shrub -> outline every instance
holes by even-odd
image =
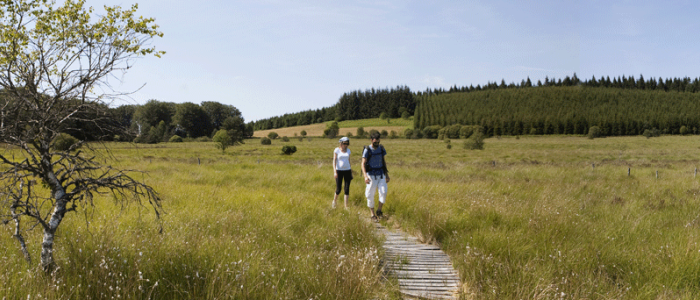
[[[339,132],[339,128],[338,123],[339,122],[335,121],[331,123],[330,123],[324,131],[323,136],[329,138],[335,138],[338,134]]]
[[[459,131],[459,138],[464,139],[471,137],[471,136],[474,132],[479,131],[483,132],[483,128],[481,126],[477,125],[465,125],[461,127]]]
[[[218,131],[217,131],[213,138],[213,141],[217,144],[215,144],[217,148],[222,150],[222,152],[225,152],[225,149],[229,147],[232,143],[232,140],[228,133],[226,129],[222,129]]]
[[[689,131],[687,127],[685,126],[681,126],[679,132],[681,135],[685,135],[689,133]]]
[[[301,136],[304,137],[308,134],[307,133],[305,130],[302,130],[300,133]]]
[[[424,137],[424,132],[419,129],[415,129],[413,132],[412,138],[415,139],[420,139]]]
[[[643,136],[647,137],[645,138],[656,137],[661,136],[661,132],[658,129],[654,128],[652,129],[645,129],[644,133],[643,131]]]
[[[481,131],[476,131],[470,138],[465,141],[464,146],[465,149],[474,150],[483,150],[484,144],[484,135]]]
[[[389,134],[389,138],[392,139],[394,139],[398,137],[397,133],[395,132],[397,131],[391,130]]]
[[[271,145],[271,139],[267,138],[268,137],[263,137],[261,140],[261,144],[264,145]]]
[[[210,142],[213,140],[207,136],[202,136],[197,138],[194,140],[197,142]]]
[[[590,127],[587,135],[588,139],[593,139],[601,136],[601,131],[599,127],[597,126],[593,126],[591,127]]]
[[[356,133],[359,139],[360,138],[364,138],[366,133],[364,129],[364,127],[360,127],[362,126],[358,127]]]
[[[410,113],[409,113],[406,111],[404,111],[401,115],[402,119],[407,120],[410,118]]]
[[[404,131],[404,135],[407,139],[411,139],[413,137],[414,131],[413,129],[407,128]]]
[[[385,138],[388,137],[388,132],[386,130],[382,130],[380,134],[381,136],[381,138]]]
[[[59,151],[65,151],[69,150],[72,146],[80,142],[79,141],[79,140],[69,134],[65,133],[61,133],[54,139],[53,144],[53,149]]]
[[[374,129],[373,129],[369,131],[369,135],[370,137],[375,133],[380,134],[381,137],[381,134],[379,133],[380,132]]]
[[[438,137],[438,133],[441,128],[442,130],[442,127],[438,125],[434,125],[432,126],[428,126],[424,128],[422,134],[423,132],[424,137],[430,139],[435,139]]]
[[[272,140],[273,140],[279,137],[279,135],[275,132],[271,132],[268,134],[268,138]]]
[[[530,133],[528,134],[532,135],[536,135],[537,133],[537,129],[533,127],[533,128],[530,129]]]
[[[286,136],[285,136],[281,139],[285,142],[289,142],[291,140]]]
[[[445,126],[445,131],[446,137],[452,139],[456,139],[460,137],[460,132],[463,126],[458,124],[457,124],[446,127]]]
[[[183,142],[183,138],[178,135],[173,135],[169,140],[169,142],[174,143],[181,143]]]
[[[286,145],[282,147],[282,150],[283,154],[288,155],[290,155],[296,152],[297,150],[296,146],[292,145]]]

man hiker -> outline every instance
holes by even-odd
[[[390,180],[386,166],[385,158],[386,150],[380,144],[380,133],[374,132],[370,135],[371,145],[364,148],[362,155],[362,162],[361,167],[366,185],[365,195],[367,199],[367,204],[370,210],[372,221],[377,222],[383,215],[382,208],[386,200],[387,192],[387,184]],[[374,200],[376,191],[379,191],[379,202],[375,215]]]

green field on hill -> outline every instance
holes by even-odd
[[[414,233],[424,241],[439,244],[450,255],[462,281],[461,290],[465,299],[694,299],[700,292],[700,184],[695,171],[700,162],[697,136],[617,137],[590,140],[571,136],[530,136],[485,139],[484,151],[464,150],[460,141],[432,140],[384,139],[391,179],[384,225]],[[384,279],[380,268],[381,242],[368,222],[363,183],[359,179],[360,144],[351,144],[355,178],[351,187],[351,209],[330,209],[334,186],[331,159],[337,140],[315,138],[283,142],[275,139],[270,146],[260,145],[257,139],[221,152],[212,143],[108,144],[114,157],[105,157],[110,164],[148,171],[147,175],[137,175],[160,192],[166,214],[157,221],[148,207],[115,208],[110,194],[97,200],[96,207],[68,215],[59,231],[54,251],[59,270],[48,277],[25,262],[8,225],[0,243],[0,299],[84,299],[91,298],[166,299],[399,299],[397,282]],[[36,230],[25,234],[33,258],[38,262],[40,233]],[[295,145],[299,151],[292,155],[281,155],[282,145]]]
[[[350,120],[338,122],[339,128],[346,128],[369,127],[378,127],[389,126],[393,127],[400,126],[407,128],[413,128],[413,119],[412,117],[409,119],[402,119],[400,118],[387,120],[383,120],[378,118],[368,119],[354,120]],[[332,121],[324,123],[328,124],[332,123]]]

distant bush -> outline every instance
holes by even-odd
[[[408,120],[410,117],[410,113],[409,113],[406,111],[405,111],[401,114],[401,118],[405,120]]]
[[[356,133],[357,137],[360,138],[364,138],[366,133],[364,129],[365,128],[361,126],[357,128]]]
[[[271,145],[271,139],[267,138],[268,137],[263,137],[261,140],[261,144],[264,145]]]
[[[593,126],[591,127],[590,127],[587,135],[588,139],[593,139],[601,136],[601,131],[599,127],[597,126]]]
[[[324,131],[323,134],[324,137],[330,138],[334,138],[338,135],[339,131],[339,126],[337,121],[333,121],[335,122],[330,123]]]
[[[652,128],[654,129],[645,129],[643,133],[643,136],[647,137],[645,138],[657,137],[661,136],[661,132],[656,128]]]
[[[225,149],[232,145],[232,140],[228,133],[226,129],[221,129],[214,135],[213,139],[217,148],[222,150],[222,152],[225,152]]]
[[[484,135],[481,131],[476,131],[470,138],[465,141],[464,146],[465,149],[474,150],[483,150],[484,144]]]
[[[459,131],[459,138],[466,139],[470,137],[475,132],[482,132],[483,134],[483,127],[482,127],[478,125],[466,125],[461,127]]]
[[[268,138],[272,140],[273,140],[279,137],[279,135],[275,132],[272,132],[268,133]]]
[[[308,134],[307,133],[305,130],[302,130],[300,133],[301,136],[304,137]]]
[[[282,147],[282,150],[283,154],[288,155],[290,155],[296,152],[297,150],[296,146],[292,145],[286,145]]]
[[[415,139],[421,139],[425,136],[424,135],[423,131],[419,129],[414,129],[413,132],[412,138]]]
[[[183,138],[178,135],[173,135],[169,140],[169,142],[174,143],[182,143],[184,141]]]
[[[54,139],[53,144],[53,149],[59,151],[65,151],[69,150],[72,146],[78,143],[79,141],[78,139],[66,133],[61,133]]]
[[[378,130],[372,129],[371,131],[370,129],[368,136],[370,136],[371,138],[372,134],[376,133],[381,135]]]
[[[286,136],[285,136],[281,139],[285,142],[289,142],[291,140]]]
[[[391,130],[389,134],[389,138],[392,139],[398,138],[398,134],[395,132],[397,131]]]
[[[388,137],[388,133],[387,130],[383,130],[380,132],[381,138],[386,138]]]
[[[406,128],[404,131],[404,136],[408,139],[409,139],[413,138],[414,130],[409,128]]]
[[[689,131],[687,127],[685,126],[681,126],[679,130],[679,132],[681,135],[685,135],[689,133]]]
[[[202,136],[200,137],[195,138],[195,141],[198,142],[210,142],[213,140],[207,136]]]
[[[425,138],[431,139],[435,139],[438,138],[438,133],[441,128],[442,130],[442,127],[438,125],[431,125],[433,126],[428,126],[423,129],[422,132]]]

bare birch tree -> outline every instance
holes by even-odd
[[[14,234],[28,262],[32,262],[22,232],[28,228],[43,228],[43,239],[41,245],[41,267],[48,273],[54,268],[53,250],[56,232],[66,214],[85,206],[93,205],[93,196],[111,193],[117,203],[124,204],[130,201],[141,203],[146,200],[158,215],[160,211],[160,198],[154,189],[133,177],[134,172],[111,167],[99,159],[103,150],[80,141],[62,151],[53,146],[61,133],[79,131],[87,126],[109,135],[113,123],[108,120],[107,105],[120,95],[112,91],[109,80],[130,68],[137,58],[149,55],[161,56],[164,52],[155,50],[150,44],[151,39],[162,36],[152,18],[135,17],[137,6],[126,9],[105,6],[104,15],[97,16],[91,7],[84,7],[84,0],[68,0],[62,4],[44,0],[0,0],[0,143],[4,144],[5,151],[0,151],[0,220],[15,227]]]

